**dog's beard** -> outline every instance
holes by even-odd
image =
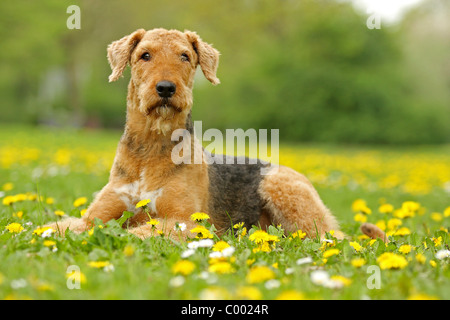
[[[173,104],[167,99],[162,99],[155,104],[147,108],[147,116],[153,115],[154,116],[160,117],[164,120],[172,120],[176,114],[181,112],[183,110]]]
[[[180,116],[183,112],[183,109],[174,105],[169,99],[161,99],[145,109],[146,111],[146,115],[150,120],[149,124],[151,129],[152,130],[164,135],[170,132],[175,128],[177,128]]]

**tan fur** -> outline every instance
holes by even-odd
[[[108,45],[107,55],[112,71],[108,81],[115,81],[121,77],[127,65],[131,65],[131,79],[128,86],[127,107],[127,118],[124,133],[118,145],[108,183],[98,194],[82,219],[71,218],[49,225],[63,234],[67,228],[79,233],[91,227],[96,217],[104,222],[119,218],[125,210],[136,213],[126,224],[130,232],[143,239],[156,234],[155,228],[144,223],[149,220],[148,214],[135,206],[140,200],[151,199],[149,216],[160,221],[157,229],[175,238],[187,236],[195,224],[188,219],[194,212],[209,212],[209,187],[208,166],[204,159],[201,164],[176,165],[170,157],[174,144],[170,136],[175,129],[186,129],[186,120],[193,105],[192,92],[196,69],[199,65],[206,77],[214,86],[220,82],[216,75],[219,59],[219,52],[193,32],[159,29],[147,31],[140,29]],[[337,221],[323,203],[311,183],[301,174],[287,167],[279,167],[276,173],[265,176],[257,190],[265,203],[258,222],[265,229],[271,224],[281,224],[288,233],[300,229],[312,237],[323,236],[326,231],[335,230],[338,237],[342,237]],[[176,92],[166,101],[157,93],[156,86],[160,81],[169,81],[176,85]],[[191,155],[192,161],[196,152],[204,153],[194,137],[190,146],[196,150]],[[182,234],[174,231],[175,223],[184,223],[188,226]],[[220,230],[225,228],[219,217],[211,221]],[[142,59],[147,52],[151,60]]]
[[[315,189],[305,176],[288,167],[281,166],[271,170],[276,170],[276,173],[268,174],[261,184],[259,192],[266,201],[265,207],[273,224],[277,225],[281,224],[287,232],[294,232],[300,229],[310,237],[323,236],[326,231],[335,230],[338,237],[342,237],[342,233],[339,230],[339,226],[335,218],[323,203]]]

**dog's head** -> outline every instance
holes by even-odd
[[[139,111],[153,122],[152,128],[164,133],[173,128],[171,122],[176,121],[180,118],[186,118],[192,108],[192,91],[195,72],[199,64],[206,78],[215,85],[220,82],[216,75],[220,53],[210,45],[202,41],[195,32],[188,31],[182,32],[175,30],[156,29],[148,31],[140,29],[108,45],[107,54],[112,70],[109,81],[116,81],[122,74],[127,65],[131,65],[131,80],[134,87],[135,103]]]

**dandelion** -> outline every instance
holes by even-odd
[[[60,210],[57,210],[53,213],[56,215],[60,217],[64,216],[65,214],[65,212]]]
[[[444,214],[444,217],[450,217],[450,206],[448,207],[444,210],[443,216]]]
[[[43,245],[47,247],[56,246],[56,242],[51,240],[45,240],[43,243]]]
[[[87,198],[85,197],[80,197],[76,199],[73,204],[74,207],[79,207],[87,203]]]
[[[296,290],[288,290],[283,292],[275,299],[278,300],[304,300],[305,298],[304,294]]]
[[[14,184],[10,182],[6,182],[8,183],[3,184],[2,189],[4,191],[9,191],[13,189],[14,188]]]
[[[416,261],[422,264],[424,264],[426,261],[426,257],[422,254],[418,253],[415,257]]]
[[[236,298],[239,299],[255,300],[259,300],[262,299],[262,295],[261,291],[257,288],[252,286],[241,286],[243,287],[239,287],[236,291]]]
[[[195,264],[192,262],[188,260],[178,260],[172,267],[172,272],[175,274],[181,274],[185,276],[189,275],[190,274],[194,271],[195,267]]]
[[[205,227],[200,225],[190,230],[191,233],[197,234],[196,237],[197,238],[204,239],[209,238],[213,238],[213,234]]]
[[[326,258],[328,258],[334,255],[338,255],[340,252],[340,250],[338,249],[330,249],[328,250],[323,253],[323,257]]]
[[[403,224],[402,220],[395,218],[391,218],[393,219],[388,220],[387,224],[387,228],[390,230],[394,230],[398,227]]]
[[[226,274],[232,273],[235,271],[231,264],[228,262],[224,261],[220,261],[220,262],[213,263],[213,264],[209,266],[208,271],[213,273]]]
[[[437,212],[433,212],[431,215],[431,219],[437,222],[441,222],[443,220],[443,216],[442,214]]]
[[[11,233],[19,233],[23,231],[24,229],[21,224],[17,223],[10,223],[4,228],[6,229]]]
[[[156,219],[150,219],[150,221],[147,221],[146,224],[152,226],[150,227],[154,228],[158,225],[159,225],[160,222]]]
[[[13,213],[13,216],[18,217],[16,218],[22,219],[23,215],[23,211],[19,211],[15,213]]]
[[[108,261],[90,261],[88,264],[90,267],[100,269],[110,266],[112,264]]]
[[[146,206],[152,201],[149,199],[143,199],[145,200],[140,200],[135,206],[135,208],[147,207]]]
[[[406,259],[403,256],[395,254],[390,252],[386,252],[381,255],[377,258],[377,261],[381,269],[402,269],[406,267],[408,263]]]
[[[292,240],[293,239],[297,238],[302,239],[306,237],[306,233],[302,232],[302,230],[299,230],[295,232],[291,235]]]
[[[391,213],[392,213],[394,209],[393,205],[389,204],[386,203],[386,204],[381,205],[378,210],[379,212],[384,214]]]
[[[72,279],[72,280],[82,284],[85,284],[87,280],[85,274],[80,271],[73,270],[72,272],[68,273],[66,273],[66,278],[68,279]]]
[[[363,223],[367,222],[367,216],[361,213],[358,213],[354,215],[354,221],[357,222]]]
[[[441,245],[442,244],[442,240],[443,240],[441,236],[437,237],[439,238],[434,238],[434,236],[431,240],[434,242],[435,247],[437,247]]]
[[[210,218],[208,214],[200,212],[195,212],[197,213],[193,213],[190,217],[191,220],[198,223],[204,221],[204,220],[208,220]]]
[[[410,229],[406,227],[401,227],[403,228],[400,228],[396,231],[393,233],[393,235],[398,236],[403,236],[410,235],[411,233]]]
[[[352,280],[343,276],[339,275],[335,275],[330,277],[330,280],[333,281],[337,282],[342,283],[343,286],[349,286],[352,282]]]
[[[355,242],[351,242],[348,244],[356,250],[356,252],[360,252],[363,248],[359,243]]]
[[[359,268],[366,264],[366,260],[362,258],[354,258],[356,259],[352,259],[351,262],[352,266],[356,268]]]
[[[226,242],[222,240],[218,242],[213,246],[212,250],[215,251],[221,251],[225,249],[226,248],[230,247],[230,245]]]
[[[123,252],[126,257],[130,257],[134,254],[135,250],[134,246],[129,244],[125,246]]]
[[[260,283],[265,281],[270,280],[275,278],[275,274],[273,270],[266,266],[255,266],[250,269],[246,277],[246,281],[251,284],[256,283]]]
[[[16,197],[14,196],[8,196],[4,197],[2,201],[3,205],[11,205],[16,202]]]
[[[401,247],[400,245],[399,251],[400,253],[407,254],[411,252],[412,246],[410,245],[402,245]]]

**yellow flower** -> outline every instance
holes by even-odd
[[[437,212],[433,212],[431,215],[431,219],[437,222],[441,222],[443,220],[443,216],[442,214]]]
[[[278,300],[304,300],[305,298],[304,294],[298,291],[294,290],[288,290],[283,292],[275,299]]]
[[[13,213],[13,216],[18,217],[20,219],[22,219],[23,215],[23,211],[19,211],[15,213]]]
[[[412,246],[410,245],[406,245],[408,244],[400,246],[399,251],[400,253],[407,254],[411,252]]]
[[[51,240],[45,240],[43,243],[43,245],[48,247],[53,246],[57,245],[56,244],[56,242]]]
[[[442,244],[442,240],[443,240],[441,236],[437,237],[439,238],[434,238],[434,236],[431,240],[434,242],[435,247],[437,247],[441,245]]]
[[[402,220],[395,218],[391,219],[387,222],[387,227],[389,230],[393,230],[397,228],[398,226],[402,225]]]
[[[417,262],[422,263],[420,264],[424,264],[426,261],[426,257],[422,254],[418,253],[420,254],[417,254],[415,258]]]
[[[408,263],[406,259],[403,256],[399,255],[389,252],[385,252],[377,258],[377,261],[381,269],[402,269],[406,267]]]
[[[266,266],[255,266],[250,269],[246,277],[246,281],[249,283],[258,283],[266,281],[275,278],[275,274],[273,270]]]
[[[252,233],[249,237],[249,239],[257,244],[260,244],[269,240],[269,234],[266,232],[262,230],[256,230],[256,231]]]
[[[14,187],[13,183],[9,182],[4,184],[3,185],[2,187],[3,191],[9,191],[13,189]]]
[[[230,247],[230,246],[227,242],[220,240],[222,241],[220,241],[215,244],[214,245],[212,249],[214,251],[220,251],[220,252],[226,248]]]
[[[403,228],[400,228],[396,231],[395,231],[393,235],[400,236],[405,236],[411,234],[411,233],[410,229],[406,227],[401,227]]]
[[[16,223],[10,223],[12,224],[8,224],[5,228],[11,233],[19,233],[25,229],[20,225],[22,224]]]
[[[135,208],[138,208],[147,206],[151,201],[150,199],[143,199],[145,200],[140,200],[135,206]]]
[[[200,225],[190,230],[191,233],[193,233],[197,234],[196,237],[197,238],[203,239],[208,238],[213,238],[213,234],[205,227]]]
[[[129,245],[126,245],[123,251],[123,252],[126,257],[130,257],[134,254],[135,250],[134,246],[127,244]]]
[[[4,197],[2,201],[3,205],[10,205],[16,202],[16,197],[14,196],[8,196]]]
[[[65,215],[65,213],[64,212],[60,210],[56,210],[54,213],[56,214],[54,215],[60,216],[60,217]]]
[[[358,213],[354,215],[354,221],[363,223],[367,222],[367,216],[361,213]]]
[[[41,236],[41,234],[50,229],[52,228],[48,227],[41,227],[43,228],[38,228],[33,231],[33,234],[35,234],[39,236]]]
[[[294,238],[292,239],[297,238],[302,239],[306,237],[306,233],[302,232],[302,230],[299,230],[295,232],[291,235],[291,238]]]
[[[73,206],[75,207],[79,207],[87,203],[87,198],[85,197],[81,197],[79,198],[78,198],[74,201]]]
[[[82,284],[86,283],[86,278],[85,274],[80,271],[75,271],[74,269],[71,273],[67,273],[66,276],[66,278],[74,280]]]
[[[385,231],[386,229],[386,222],[384,220],[380,220],[376,222],[376,226],[380,228],[381,230]]]
[[[211,272],[215,273],[224,274],[232,273],[235,271],[231,264],[229,262],[223,261],[218,261],[220,262],[213,263],[213,264],[209,266],[208,271]]]
[[[238,223],[234,225],[233,226],[234,229],[239,229],[243,227],[244,226],[244,222],[239,222],[241,223]]]
[[[352,266],[356,268],[359,268],[366,264],[366,260],[362,258],[354,258],[356,259],[352,259],[351,262]]]
[[[361,209],[363,209],[367,207],[367,204],[365,200],[361,199],[356,199],[358,200],[353,201],[351,208],[352,208],[352,211],[356,213],[361,211]]]
[[[354,248],[357,252],[361,251],[363,247],[358,243],[356,242],[350,242],[349,245]]]
[[[323,257],[326,258],[328,258],[334,255],[338,255],[340,252],[340,250],[338,249],[330,249],[328,250],[323,253]]]
[[[450,206],[448,207],[444,210],[444,217],[450,217]]]
[[[437,265],[436,261],[432,260],[429,261],[429,262],[432,267],[435,268]]]
[[[157,224],[158,226],[160,222],[156,219],[150,219],[150,221],[146,222],[146,224],[151,225],[153,227],[157,226]]]
[[[208,220],[210,218],[208,214],[200,212],[195,212],[197,213],[193,213],[190,217],[191,220],[196,222],[200,222],[204,220]]]
[[[236,298],[240,300],[244,299],[251,300],[258,300],[262,299],[262,295],[261,291],[257,288],[252,286],[242,286],[244,287],[240,287],[237,289]]]
[[[378,208],[379,212],[384,214],[393,212],[394,208],[393,205],[387,203],[382,205]]]
[[[102,268],[106,267],[110,265],[110,262],[108,261],[92,261],[88,263],[89,266],[95,268]]]
[[[45,202],[49,205],[54,204],[55,200],[53,199],[55,198],[50,197],[46,198]]]
[[[349,286],[352,282],[352,280],[343,276],[339,275],[335,275],[330,277],[331,280],[336,281],[341,283],[345,286]]]
[[[194,271],[195,267],[195,264],[192,262],[188,260],[178,260],[172,267],[172,272],[175,274],[181,274],[186,276],[190,274]]]
[[[85,214],[87,210],[88,209],[83,209],[80,211],[80,215],[82,218]]]
[[[425,294],[413,294],[408,297],[407,300],[439,300],[438,298],[434,296],[430,296]]]

